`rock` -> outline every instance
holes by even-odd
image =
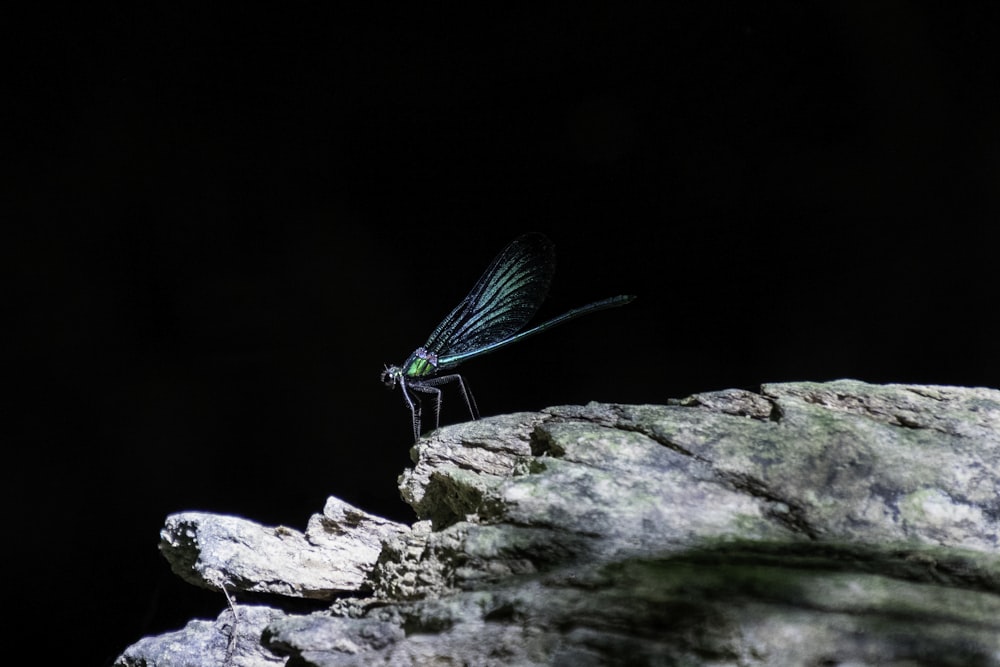
[[[314,557],[312,549],[335,551],[339,540],[281,540],[268,575],[252,554],[229,548],[214,554],[235,530],[228,517],[197,516],[199,544],[186,543],[174,570],[201,583],[295,595],[352,591],[317,613],[297,613],[276,603],[253,644],[234,651],[225,631],[226,609],[213,626],[199,626],[188,642],[209,648],[215,660],[183,664],[220,664],[227,646],[231,665],[251,665],[261,647],[297,665],[566,664],[808,665],[813,664],[1000,665],[1000,390],[980,388],[869,384],[847,381],[764,385],[759,393],[733,390],[700,394],[664,405],[588,404],[492,418],[437,430],[413,446],[414,466],[400,476],[400,490],[421,519],[409,528],[367,517],[350,539],[370,549],[341,548],[335,556]],[[115,664],[134,666],[139,655],[154,657],[186,640],[175,633],[137,642]],[[252,633],[237,633],[239,639],[253,643]]]
[[[230,664],[245,667],[274,667],[285,664],[286,659],[275,654],[260,643],[261,634],[270,622],[285,615],[279,610],[262,606],[236,605],[223,611],[215,621],[192,620],[181,630],[153,637],[144,638],[129,648],[116,660],[115,664],[124,667],[182,666],[189,667]]]
[[[322,513],[311,517],[305,534],[284,526],[268,527],[237,517],[195,512],[185,512],[169,516],[161,533],[160,549],[176,574],[190,583],[208,588],[234,590],[317,599],[330,599],[339,593],[355,592],[363,588],[366,577],[380,554],[382,540],[409,531],[408,527],[369,514],[331,496]]]

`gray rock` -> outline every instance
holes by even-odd
[[[191,631],[190,645],[228,646],[233,666],[262,647],[297,665],[444,664],[495,665],[1000,665],[1000,390],[977,388],[869,384],[847,381],[764,385],[760,393],[735,390],[700,394],[664,405],[589,404],[497,417],[438,430],[413,447],[414,466],[400,476],[400,490],[421,519],[408,529],[372,518],[365,529],[382,546],[363,552],[345,547],[329,560],[317,558],[300,568],[288,567],[301,542],[259,540],[256,547],[275,559],[266,589],[256,577],[265,570],[243,551],[206,554],[227,540],[203,540],[185,547],[188,576],[232,590],[266,590],[292,595],[345,589],[305,581],[353,581],[355,595],[336,599],[323,611],[304,615],[274,608],[255,644],[234,652],[221,623]],[[161,660],[165,643],[185,644],[179,633],[137,642],[116,664],[211,664]],[[230,517],[199,516],[197,535],[219,529]],[[362,573],[354,578],[298,571],[315,568]],[[312,541],[311,548],[336,550],[339,541]]]
[[[262,606],[236,605],[223,611],[215,621],[191,620],[182,630],[143,639],[129,647],[114,663],[123,667],[217,667],[221,665],[232,665],[242,667],[272,667],[285,664],[286,659],[275,654],[260,643],[260,637],[269,623],[285,615],[279,610]]]
[[[301,598],[330,599],[339,593],[355,592],[363,587],[365,580],[381,551],[381,541],[391,536],[408,532],[408,527],[364,512],[332,496],[327,501],[322,514],[313,515],[304,534],[285,526],[269,527],[238,517],[195,512],[187,512],[170,515],[161,531],[160,548],[175,573],[186,581],[206,588],[257,593],[270,593]]]

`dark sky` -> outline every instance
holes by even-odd
[[[616,293],[639,295],[627,308],[595,314],[462,366],[484,415],[590,401],[659,403],[695,392],[773,382],[851,377],[869,381],[999,386],[996,232],[1000,210],[1000,109],[997,6],[929,3],[600,3],[528,10],[339,9],[180,9],[170,2],[104,9],[82,6],[45,17],[21,35],[8,116],[6,200],[14,205],[9,363],[17,364],[14,449],[27,455],[29,477],[10,488],[37,580],[56,587],[33,586],[28,612],[66,611],[52,633],[65,638],[80,664],[106,664],[139,637],[180,627],[190,616],[214,617],[225,600],[175,579],[157,550],[158,530],[170,512],[203,509],[301,529],[329,494],[402,522],[414,519],[397,494],[396,477],[409,462],[410,424],[401,396],[378,382],[384,364],[401,362],[465,294],[495,254],[520,232],[544,231],[556,245],[560,264],[541,318]],[[465,419],[461,397],[446,388],[443,422]]]

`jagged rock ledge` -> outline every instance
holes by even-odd
[[[739,390],[704,393],[662,405],[588,404],[492,418],[441,429],[413,446],[414,466],[399,477],[400,491],[421,518],[412,527],[386,521],[332,498],[303,532],[219,515],[184,513],[167,518],[160,547],[176,573],[189,582],[229,592],[238,602],[230,609],[222,595],[216,621],[192,621],[182,630],[140,640],[120,655],[115,665],[417,665],[433,663],[492,665],[613,664],[807,665],[815,664],[1000,665],[1000,390],[980,388],[868,384],[845,379],[837,382],[770,384],[757,393]],[[304,614],[278,602],[247,604],[245,595],[261,593],[280,599],[328,600],[322,610]]]

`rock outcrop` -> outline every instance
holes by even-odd
[[[140,640],[120,656],[115,665],[408,665],[441,664],[496,665],[1000,665],[1000,389],[874,384],[845,381],[764,385],[759,393],[735,390],[699,394],[664,405],[593,404],[502,416],[440,429],[413,446],[414,467],[400,475],[400,491],[421,519],[410,527],[375,517],[332,497],[303,533],[225,516],[184,512],[167,518],[160,547],[176,573],[191,583],[225,591],[216,621],[192,621],[182,630]],[[324,601],[312,613],[282,601]]]

